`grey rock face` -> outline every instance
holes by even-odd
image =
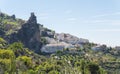
[[[55,31],[53,31],[49,29],[43,27],[43,25],[37,23],[36,17],[33,12],[32,14],[31,12],[31,15],[27,22],[22,25],[21,29],[20,29],[16,31],[6,38],[9,43],[17,42],[18,41],[22,42],[25,46],[26,47],[36,52],[40,52],[40,50],[47,52],[51,52],[49,53],[55,52],[59,50],[61,50],[65,48],[74,48],[77,44],[77,46],[81,47],[81,45],[85,43],[89,43],[90,42],[86,39],[79,38],[75,36],[68,34],[63,33],[59,34],[56,34]],[[13,19],[15,18],[14,14],[13,17],[12,15]],[[9,25],[8,27],[10,27]]]
[[[89,40],[85,39],[79,38],[75,36],[68,34],[60,33],[62,34],[57,34],[55,35],[56,39],[59,39],[57,40],[61,41],[71,44],[75,45],[76,44],[80,44],[89,43]]]
[[[31,15],[28,21],[27,20],[27,24],[26,22],[19,31],[18,34],[19,39],[25,44],[25,46],[31,49],[34,49],[35,51],[41,48],[42,43],[40,41],[40,33],[39,24],[37,24],[36,16],[33,14],[35,13],[31,13]]]
[[[51,29],[43,28],[41,30],[41,36],[45,37],[54,38],[55,32],[50,30]]]
[[[49,53],[53,53],[57,51],[61,51],[65,48],[74,49],[76,46],[82,48],[82,44],[88,43],[90,42],[86,39],[79,38],[75,36],[68,34],[63,33],[59,34],[55,34],[54,37],[55,38],[45,37],[46,41],[47,39],[48,44],[42,47],[41,51],[44,52]]]
[[[95,51],[104,50],[108,47],[105,45],[98,45],[93,47],[92,46],[92,50],[97,50]]]
[[[30,17],[28,21],[26,22],[32,24],[37,24],[36,16],[35,16],[33,12],[32,12]]]
[[[48,44],[42,47],[41,51],[47,53],[54,53],[58,51],[63,51],[64,48],[74,48],[74,46],[73,45],[62,42],[61,43],[53,44]]]
[[[14,21],[16,18],[16,16],[14,14],[10,17],[13,18]]]
[[[116,46],[115,48],[116,50],[120,50],[120,46]]]
[[[46,40],[48,44],[57,44],[59,42],[53,38],[47,37],[45,37]]]
[[[5,33],[5,32],[0,29],[0,37],[3,37]]]
[[[28,48],[35,51],[36,52],[40,51],[40,49],[42,45],[41,41],[40,40],[40,32],[39,25],[41,24],[37,24],[36,15],[35,17],[34,13],[31,13],[31,15],[29,19],[26,23],[22,25],[22,28],[17,32],[19,33],[15,33],[10,36],[10,43],[17,42],[15,41],[20,41]]]

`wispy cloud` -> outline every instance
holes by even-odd
[[[82,21],[81,22],[81,23],[88,24],[101,24],[108,25],[112,25],[116,26],[116,25],[120,26],[120,20],[84,20]]]
[[[78,19],[76,18],[69,18],[66,20],[70,21],[74,21]]]
[[[98,23],[107,22],[104,20],[84,20],[80,22],[84,23],[88,23],[89,24],[94,23]]]
[[[120,11],[118,12],[110,13],[97,15],[89,17],[92,19],[90,19],[82,20],[81,23],[86,24],[94,24],[92,25],[97,24],[111,25],[116,25],[120,26],[120,19],[108,19],[110,18],[104,19],[105,18],[103,17],[115,16],[119,16],[120,15]],[[102,17],[103,19],[98,19]]]
[[[95,29],[91,30],[88,31],[90,31],[103,32],[120,32],[120,29]]]
[[[110,13],[97,15],[91,17],[94,18],[103,17],[116,15],[120,15],[120,12],[113,12],[115,13]]]

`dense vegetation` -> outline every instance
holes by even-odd
[[[16,42],[12,44],[8,45],[5,41],[4,39],[0,38],[0,46],[1,44],[0,51],[0,74],[118,74],[119,72],[120,64],[119,62],[120,60],[116,58],[115,59],[113,55],[111,55],[113,52],[104,54],[101,52],[96,52],[86,48],[87,49],[78,49],[78,53],[71,53],[67,52],[71,50],[67,49],[63,50],[65,51],[59,51],[53,54],[49,54],[39,55],[35,53],[24,47],[24,45],[20,42]],[[88,43],[85,47],[89,47]],[[109,50],[112,51],[113,49]]]
[[[69,54],[64,54],[63,52],[59,52],[59,51],[54,54],[48,55],[50,56],[46,55],[45,56],[36,54],[33,52],[24,47],[21,42],[15,42],[15,43],[8,45],[7,44],[2,46],[0,49],[0,70],[1,74],[17,74],[15,73],[20,74],[80,74],[78,73],[87,74],[104,74],[107,72],[101,68],[97,63],[90,62],[89,60],[85,60],[82,56],[74,54],[75,55]],[[1,38],[0,44],[4,44],[5,40]],[[6,48],[3,48],[4,47]]]
[[[25,21],[18,19],[15,18],[15,15],[9,16],[6,14],[0,14],[0,74],[119,74],[120,72],[120,51],[110,47],[106,47],[105,44],[106,49],[98,50],[92,50],[92,47],[96,45],[97,44],[92,43],[88,43],[83,45],[83,48],[76,47],[75,49],[71,49],[67,48],[62,51],[58,51],[55,53],[48,54],[46,53],[41,52],[37,54],[33,51],[27,48],[20,42],[15,42],[11,44],[7,42],[4,38],[6,38],[6,36],[8,36],[8,38],[11,33],[17,32],[17,31]],[[47,42],[44,37],[41,37],[41,39],[42,43],[47,44]],[[43,35],[46,36],[46,33]],[[49,36],[52,37],[52,36],[53,35]],[[45,30],[47,30],[46,28]]]
[[[14,32],[16,32],[16,30],[18,30],[25,21],[24,21],[21,19],[17,19],[15,16],[15,15],[10,16],[6,14],[0,12],[0,30],[4,31],[6,35],[8,35]]]

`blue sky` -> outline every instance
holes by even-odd
[[[59,33],[63,32],[72,34],[81,38],[85,38],[90,40],[90,42],[100,43],[101,44],[105,44],[113,46],[120,46],[120,6],[120,0],[33,0],[0,0],[0,10],[10,15],[15,14],[17,18],[18,17],[26,20],[29,18],[30,14],[30,12],[35,12],[36,15],[39,23],[43,24],[44,26],[54,30]]]

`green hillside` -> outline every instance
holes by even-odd
[[[24,21],[24,20],[16,18],[15,15],[10,16],[6,14],[2,13],[0,13],[0,74],[119,74],[120,72],[120,51],[116,49],[111,47],[107,47],[106,45],[102,45],[99,50],[93,50],[93,47],[96,47],[100,45],[93,43],[91,43],[83,39],[81,39],[87,42],[81,43],[81,47],[75,46],[77,47],[71,48],[66,48],[62,49],[62,51],[59,50],[53,53],[48,53],[42,52],[40,48],[41,48],[46,45],[51,46],[49,45],[51,41],[57,44],[58,43],[62,43],[66,45],[70,45],[68,44],[69,42],[65,39],[61,40],[62,42],[59,40],[57,40],[57,35],[55,38],[55,33],[54,31],[43,27],[43,25],[37,23],[36,16],[32,13],[31,12],[31,16],[27,22]],[[70,38],[75,38],[71,40],[77,39],[78,40],[79,39],[75,37],[68,34],[62,34],[62,36]],[[66,39],[68,40],[70,40],[70,39]],[[61,45],[63,44],[58,44]],[[59,46],[58,49],[60,48]]]
[[[10,16],[4,13],[0,12],[0,29],[4,31],[6,35],[9,35],[19,29],[20,29],[20,28],[23,23],[25,23],[25,21],[21,19],[16,18],[14,14]]]

